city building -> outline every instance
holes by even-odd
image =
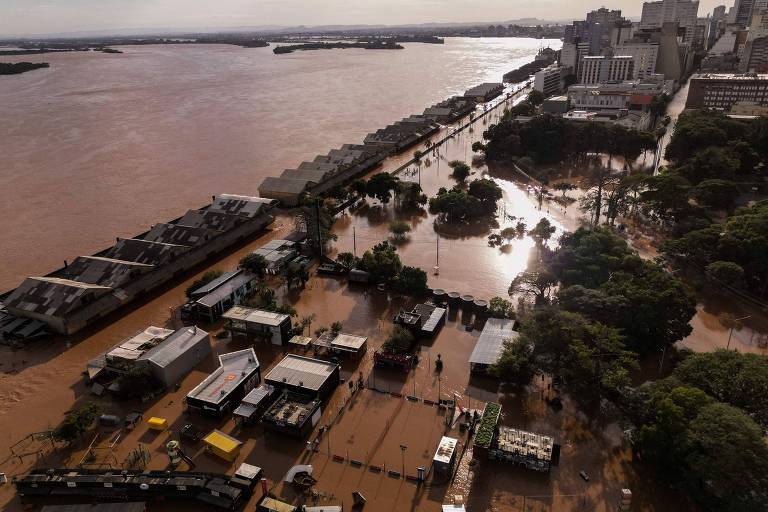
[[[570,104],[567,96],[565,94],[560,96],[555,96],[545,99],[542,108],[543,112],[549,114],[556,114],[558,115],[566,113],[570,109]]]
[[[193,291],[190,295],[190,302],[184,305],[182,309],[182,316],[190,318],[197,318],[212,323],[233,306],[245,298],[251,291],[257,279],[256,275],[243,269],[237,270],[225,273],[203,286]]]
[[[323,400],[329,397],[340,382],[339,365],[334,363],[293,354],[289,354],[274,366],[265,377],[265,383],[270,384],[278,390],[285,390],[293,393]]]
[[[222,315],[225,320],[225,327],[234,333],[239,333],[249,337],[254,337],[266,340],[275,345],[282,345],[292,337],[292,327],[291,320],[289,315],[240,306],[234,306]]]
[[[617,55],[625,55],[633,57],[633,70],[631,78],[640,79],[656,74],[656,66],[658,57],[659,47],[659,43],[634,40],[628,40],[620,44],[614,45],[614,50]]]
[[[662,1],[644,2],[639,27],[645,29],[661,28],[664,23],[673,22],[677,22],[680,28],[683,32],[682,37],[683,44],[691,46],[696,38],[696,27],[698,23],[698,10],[699,4],[698,0],[660,0]]]
[[[747,73],[745,74],[696,74],[691,77],[689,83],[689,91],[686,103],[686,108],[698,109],[709,108],[729,112],[735,104],[748,102],[760,107],[768,106],[768,74]]]
[[[199,412],[203,414],[221,418],[236,407],[248,393],[260,383],[260,366],[253,348],[223,354],[219,356],[220,366],[186,395],[185,400],[189,412]]]
[[[636,81],[618,82],[588,85],[580,84],[570,86],[568,90],[568,99],[572,109],[585,111],[595,111],[619,109],[634,110],[646,110],[655,96],[670,92],[670,83],[663,81]]]
[[[768,73],[768,30],[765,30],[763,35],[759,37],[749,37],[745,46],[741,57],[739,60],[739,71],[745,72]]]
[[[736,0],[734,5],[733,22],[742,28],[750,27],[757,0]]]
[[[612,81],[620,81],[632,79],[634,71],[634,58],[629,55],[601,55],[599,56],[585,56],[581,59],[580,68],[579,83],[584,84],[593,84]]]
[[[534,90],[542,93],[546,97],[562,92],[563,88],[563,80],[567,69],[555,63],[550,65],[534,74]]]
[[[276,393],[277,399],[264,413],[262,417],[262,422],[267,429],[297,438],[306,437],[314,428],[322,417],[322,404],[321,400],[305,394],[294,393],[285,390]]]
[[[519,333],[513,330],[515,320],[506,319],[488,318],[484,327],[469,358],[470,371],[474,373],[483,373],[487,371],[489,367],[497,363],[503,351],[504,343],[515,339],[519,336]]]

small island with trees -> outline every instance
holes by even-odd
[[[328,49],[338,49],[357,48],[373,50],[401,50],[405,47],[389,40],[377,40],[369,42],[311,42],[299,44],[282,46],[278,46],[273,49],[273,53],[278,54],[288,54],[296,51]]]
[[[47,68],[51,66],[47,63],[18,62],[20,63],[0,63],[0,75],[13,75],[20,74],[38,69]]]

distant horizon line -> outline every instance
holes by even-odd
[[[456,28],[478,26],[519,24],[532,26],[537,25],[559,25],[570,24],[572,20],[546,20],[534,17],[505,20],[485,21],[430,22],[397,24],[361,24],[283,25],[208,27],[142,27],[99,29],[89,29],[58,32],[14,34],[0,34],[0,39],[4,40],[34,38],[97,37],[157,36],[202,33],[277,32],[284,31],[343,30],[368,29],[427,28]]]

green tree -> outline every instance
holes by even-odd
[[[673,372],[674,377],[687,385],[694,386],[701,389],[718,400],[743,409],[761,424],[768,427],[768,362],[764,356],[720,349],[713,352],[689,354]]]
[[[396,324],[392,329],[382,346],[382,352],[389,354],[404,354],[409,352],[415,343],[415,339],[412,333],[408,330]]]
[[[242,258],[239,262],[239,266],[244,269],[260,277],[263,277],[268,265],[266,259],[261,254],[251,253]]]
[[[738,188],[734,182],[720,179],[708,179],[701,182],[691,189],[690,194],[698,203],[710,208],[719,209],[730,209],[734,203],[739,194]]]
[[[297,284],[303,288],[310,277],[306,265],[297,261],[292,261],[285,267],[284,274],[286,285],[289,289]]]
[[[536,106],[540,105],[544,102],[545,98],[544,94],[541,92],[536,90],[532,90],[527,97],[527,101],[531,103],[532,105]]]
[[[389,230],[392,234],[395,239],[400,240],[404,239],[407,234],[411,231],[411,227],[409,223],[405,221],[400,220],[396,220],[389,223]]]
[[[746,288],[746,281],[744,269],[739,265],[733,262],[727,261],[715,261],[705,266],[705,275],[711,280],[716,283],[734,288],[740,290]]]
[[[364,271],[369,272],[374,282],[382,282],[387,283],[393,281],[402,268],[402,263],[396,251],[396,247],[385,240],[372,248],[372,250],[365,252],[360,262],[359,268]]]
[[[421,187],[418,183],[404,182],[400,181],[395,192],[399,207],[405,210],[422,208],[427,202],[428,198],[423,192]]]
[[[95,402],[90,402],[76,410],[69,412],[62,423],[53,432],[54,439],[58,441],[71,441],[77,438],[90,429],[96,419],[101,413],[101,405]]]
[[[452,171],[451,177],[459,183],[464,184],[471,173],[471,168],[467,164],[463,162],[458,160],[454,160],[449,163],[449,167],[451,167]]]
[[[393,191],[397,190],[399,179],[391,174],[386,172],[382,172],[373,175],[367,182],[366,192],[369,197],[374,198],[385,204],[389,203]]]
[[[488,311],[490,316],[496,318],[514,318],[515,314],[514,309],[510,301],[497,296],[490,299]]]
[[[556,232],[556,228],[550,222],[546,217],[543,217],[528,233],[538,245],[541,245],[550,239],[552,235]]]
[[[557,277],[544,267],[537,270],[529,270],[522,272],[517,276],[513,280],[509,290],[511,294],[533,295],[535,299],[535,304],[544,304],[549,302],[549,296],[551,288],[557,284]]]
[[[343,252],[338,254],[336,259],[339,263],[348,268],[355,268],[358,262],[358,258],[355,257],[352,253],[348,252]]]
[[[397,292],[405,295],[418,296],[424,295],[428,290],[427,282],[428,278],[425,271],[417,267],[403,266],[393,283],[393,289]]]
[[[507,382],[522,385],[528,384],[536,373],[536,364],[532,346],[523,338],[518,337],[511,340],[505,340],[502,353],[498,361],[489,369],[489,373],[503,382]]]
[[[478,200],[481,208],[482,215],[492,215],[496,213],[497,209],[497,201],[503,197],[502,189],[492,180],[484,178],[472,181],[469,185],[468,194]]]
[[[359,179],[355,181],[350,185],[351,190],[357,195],[364,198],[367,194],[367,185],[365,181]]]
[[[578,187],[574,184],[569,183],[565,182],[559,182],[554,185],[553,188],[561,192],[563,197],[565,197],[567,192],[578,189]]]

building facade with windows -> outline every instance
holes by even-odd
[[[689,92],[686,104],[686,108],[698,109],[707,108],[725,111],[730,111],[734,105],[741,103],[749,103],[758,106],[768,106],[768,74],[746,73],[744,74],[700,74],[692,76],[690,80]]]
[[[599,56],[586,56],[581,59],[579,81],[582,84],[594,84],[608,82],[629,80],[633,77],[634,67],[634,58],[630,55],[603,55]]]

